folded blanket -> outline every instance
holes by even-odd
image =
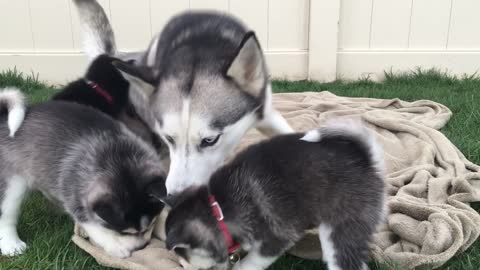
[[[374,129],[384,149],[388,176],[390,213],[385,223],[374,236],[372,247],[372,256],[380,262],[393,261],[403,269],[426,265],[437,267],[443,264],[456,254],[465,250],[476,240],[480,233],[480,216],[468,203],[480,200],[480,167],[468,161],[458,149],[438,130],[446,124],[451,116],[450,110],[443,105],[430,101],[405,102],[397,99],[387,100],[364,98],[348,98],[336,96],[329,92],[318,93],[291,93],[274,95],[274,107],[282,113],[295,130],[304,131],[316,128],[328,119],[341,116],[360,116],[370,128]],[[164,249],[162,243],[156,238],[146,249],[135,252],[131,258],[122,260],[110,257],[84,239],[77,230],[73,240],[78,245],[96,258],[100,264],[122,269],[181,269],[174,255]],[[321,259],[321,253],[319,241],[315,231],[311,231],[290,253],[308,259]],[[236,151],[265,138],[256,131],[250,131]]]

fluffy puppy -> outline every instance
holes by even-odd
[[[2,255],[10,256],[22,253],[27,246],[18,236],[16,226],[23,198],[28,190],[38,190],[51,200],[62,207],[69,216],[85,230],[91,240],[112,256],[127,257],[135,250],[144,246],[148,241],[146,233],[164,206],[155,198],[166,194],[165,183],[166,171],[155,151],[141,139],[133,134],[119,122],[99,111],[83,105],[60,101],[50,101],[25,108],[21,91],[14,89],[0,91],[0,104],[5,105],[7,113],[2,114],[0,122],[0,250]]]
[[[381,149],[368,129],[356,121],[343,121],[331,122],[324,127],[302,134],[282,135],[249,147],[235,158],[232,162],[220,169],[212,176],[208,185],[189,189],[177,196],[167,199],[172,208],[166,222],[167,246],[191,264],[193,269],[207,269],[213,266],[225,266],[231,253],[240,248],[248,252],[247,256],[234,265],[234,270],[258,270],[265,269],[303,237],[307,229],[318,229],[325,259],[330,269],[358,270],[367,268],[368,244],[386,210],[385,199],[384,167]]]

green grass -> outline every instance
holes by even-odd
[[[439,102],[449,107],[453,112],[453,117],[446,127],[442,130],[461,151],[472,161],[479,164],[480,160],[480,79],[474,77],[456,78],[433,71],[416,71],[408,74],[396,75],[387,74],[385,81],[377,83],[366,80],[350,82],[340,80],[332,83],[274,81],[273,86],[274,92],[292,92],[328,90],[338,95],[356,97],[398,98],[409,101],[428,99]],[[29,246],[25,254],[14,258],[8,258],[0,257],[0,269],[107,269],[96,264],[95,260],[74,245],[70,239],[73,229],[73,224],[68,218],[38,194],[33,194],[25,201],[19,224],[19,235]],[[0,87],[9,86],[17,86],[23,89],[28,95],[31,102],[36,102],[48,99],[57,90],[53,87],[39,82],[36,76],[21,74],[15,71],[8,71],[0,74]],[[477,241],[470,249],[454,258],[440,269],[454,269],[477,270],[480,264],[480,241]],[[325,269],[321,262],[301,260],[290,256],[285,256],[270,269],[281,270],[302,270]],[[392,269],[392,266],[380,266],[372,263],[371,269]],[[474,204],[475,209],[480,210],[480,204]]]

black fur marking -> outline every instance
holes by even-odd
[[[84,79],[77,80],[69,84],[60,92],[53,96],[53,100],[59,100],[73,102],[91,107],[100,111],[114,118],[123,122],[128,128],[154,147],[158,152],[162,147],[162,141],[149,127],[146,123],[137,113],[134,107],[129,100],[129,89],[130,85],[113,63],[119,59],[105,55],[101,55],[94,60],[88,69],[85,78],[97,84],[111,96],[115,102],[111,103],[102,95],[86,83]]]
[[[111,63],[116,59],[106,55],[101,55],[90,65],[85,78],[97,84],[110,94],[114,100],[113,104],[109,103],[107,99],[90,86],[82,79],[73,82],[67,85],[64,90],[56,94],[53,98],[53,100],[61,100],[74,102],[93,107],[115,118],[126,108],[129,102],[128,99],[129,84],[127,80],[125,80],[121,74]]]

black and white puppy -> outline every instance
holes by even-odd
[[[162,158],[168,159],[168,148],[137,113],[134,107],[129,100],[129,93],[130,83],[126,80],[114,65],[114,62],[119,59],[103,54],[94,59],[90,65],[84,77],[69,84],[61,91],[53,96],[52,100],[60,100],[78,103],[92,107],[103,112],[125,124],[130,130],[155,148]]]
[[[385,214],[386,208],[383,157],[381,147],[375,142],[374,135],[360,123],[352,120],[338,120],[318,129],[302,134],[282,135],[247,148],[230,163],[217,171],[211,178],[208,186],[194,187],[169,200],[172,208],[166,222],[167,247],[185,259],[195,269],[207,269],[213,266],[226,266],[230,253],[239,247],[248,252],[247,256],[234,265],[234,270],[256,270],[265,269],[303,237],[307,229],[318,229],[325,259],[330,270],[341,269],[366,269],[369,251],[368,246],[372,236]]]
[[[164,206],[155,197],[164,196],[166,192],[165,184],[166,172],[156,152],[146,143],[127,129],[124,125],[105,114],[88,106],[62,101],[52,101],[25,107],[23,94],[17,89],[8,89],[0,92],[0,103],[8,110],[0,118],[0,249],[2,255],[12,256],[23,252],[27,246],[18,236],[16,226],[23,198],[28,190],[39,190],[48,198],[62,207],[70,217],[85,230],[91,241],[101,247],[112,256],[121,257],[128,257],[133,251],[146,245],[148,241],[148,230]]]

